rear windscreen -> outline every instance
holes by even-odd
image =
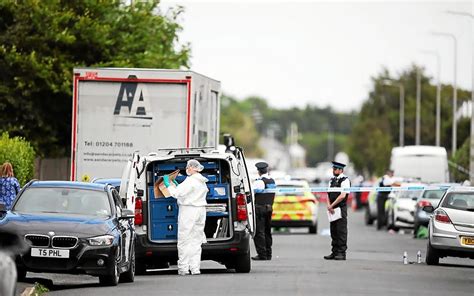
[[[425,199],[441,199],[444,194],[447,191],[445,190],[426,190],[423,194],[422,198]]]
[[[443,199],[442,207],[450,208],[454,209],[463,210],[467,210],[474,211],[474,192],[465,192],[463,193],[448,193],[444,200]]]

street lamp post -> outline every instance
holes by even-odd
[[[471,39],[473,40],[472,49],[471,48],[472,54],[472,68],[473,70],[471,84],[471,101],[472,105],[471,114],[471,120],[470,143],[470,164],[469,168],[471,185],[474,185],[474,37]],[[473,14],[466,12],[451,11],[447,11],[447,13],[460,16],[468,17],[472,20],[474,20],[474,14]]]
[[[457,108],[457,39],[455,35],[450,33],[440,32],[432,32],[433,35],[451,38],[453,40],[454,50],[454,67],[453,90],[453,115],[452,138],[452,155],[454,156],[456,152],[457,148],[457,122],[456,118]]]
[[[384,81],[383,79],[383,84],[389,86],[394,86],[399,87],[399,109],[400,107],[399,114],[399,145],[400,147],[404,146],[404,110],[405,92],[404,87],[402,83],[399,83],[389,79],[385,79]]]
[[[441,102],[441,84],[440,80],[441,68],[440,56],[438,52],[437,51],[429,50],[422,50],[421,52],[425,54],[427,54],[435,56],[437,61],[437,83],[436,104],[436,135],[435,144],[436,146],[440,146],[440,130],[441,114],[441,110],[440,106]]]
[[[416,116],[415,137],[415,145],[420,145],[420,133],[421,117],[420,119],[421,113],[421,72],[419,68],[417,68],[416,85]]]

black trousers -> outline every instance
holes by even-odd
[[[388,198],[389,193],[383,192],[379,192],[381,193],[378,193],[376,202],[377,202],[377,229],[380,229],[387,224],[386,223],[387,218],[385,214],[385,204]]]
[[[256,213],[256,230],[254,240],[255,245],[258,256],[266,258],[272,256],[272,240],[271,227],[272,209],[272,205],[255,205]]]
[[[346,255],[347,245],[347,206],[341,206],[341,214],[342,218],[337,220],[330,223],[330,230],[332,241],[332,253],[335,254]]]

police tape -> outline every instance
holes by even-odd
[[[435,190],[448,190],[451,186],[402,186],[400,187],[351,187],[347,188],[331,187],[311,187],[303,188],[305,187],[295,188],[287,188],[283,187],[272,189],[265,189],[260,193],[296,193],[311,192],[315,193],[334,192],[348,192],[346,193],[355,192],[381,192],[404,191],[412,191]]]

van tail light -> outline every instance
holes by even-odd
[[[430,202],[426,200],[422,200],[418,202],[418,204],[419,208],[423,208],[425,206],[432,206],[431,202]]]
[[[247,221],[248,217],[247,208],[247,203],[245,194],[237,194],[236,198],[237,208],[237,221]]]
[[[141,198],[137,198],[135,202],[135,217],[134,224],[137,225],[142,225],[143,223],[143,203]]]
[[[451,223],[451,221],[449,217],[446,212],[442,210],[438,210],[435,214],[435,219],[437,222],[446,223]]]

